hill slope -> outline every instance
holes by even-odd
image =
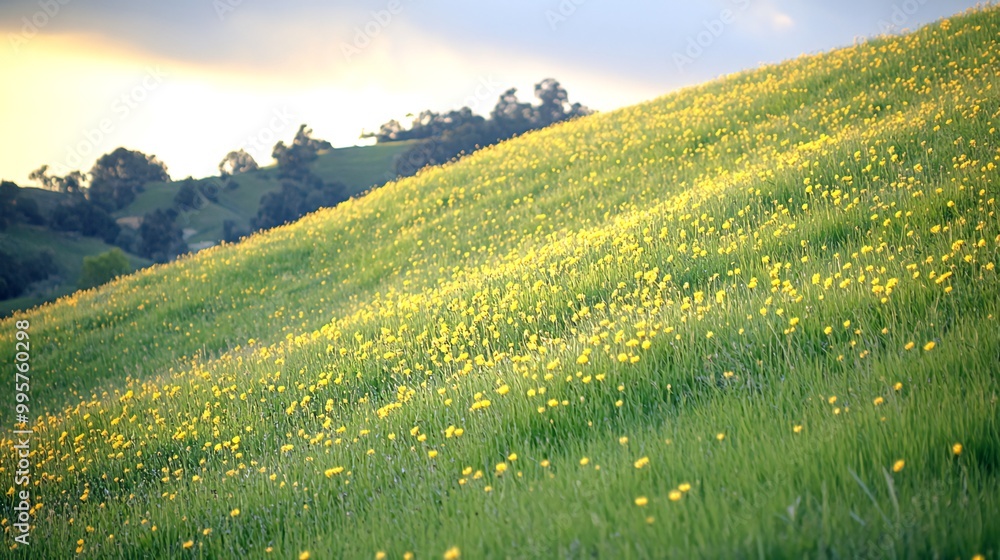
[[[57,232],[47,228],[28,224],[16,224],[4,231],[0,231],[0,246],[16,255],[28,255],[37,254],[43,251],[50,251],[60,272],[49,280],[32,285],[28,293],[16,298],[0,300],[0,316],[8,315],[18,310],[23,310],[72,293],[77,288],[84,257],[95,255],[111,250],[113,246],[103,242],[101,239]],[[152,261],[133,255],[129,255],[132,271],[149,265]]]
[[[195,184],[212,181],[220,187],[218,201],[204,201],[204,205],[198,209],[182,212],[178,221],[182,227],[189,230],[188,242],[192,244],[217,242],[223,238],[223,221],[232,220],[240,229],[249,230],[251,218],[256,215],[263,194],[281,189],[275,166],[270,166],[235,176],[239,188],[227,190],[219,177],[210,177],[197,180]],[[311,166],[313,173],[324,180],[344,183],[351,195],[359,194],[392,178],[393,159],[413,143],[407,141],[379,145],[338,148],[322,152]],[[178,189],[178,181],[149,183],[131,204],[115,213],[116,218],[141,217],[147,212],[160,208],[169,208]]]
[[[83,258],[111,250],[113,246],[96,238],[80,236],[29,225],[21,225],[0,233],[0,245],[17,255],[30,255],[42,250],[52,251],[60,271],[57,276],[45,282],[35,284],[22,297],[0,301],[0,316],[26,309],[71,293],[76,289]],[[194,185],[213,184],[218,187],[218,199],[214,201],[203,200],[200,208],[183,210],[179,213],[178,224],[185,232],[187,241],[193,251],[218,243],[224,236],[224,221],[231,220],[238,231],[250,231],[250,220],[257,214],[262,195],[281,189],[275,166],[271,166],[236,176],[237,189],[225,189],[226,182],[217,177],[208,177],[196,180]],[[387,144],[333,149],[321,153],[311,166],[314,173],[324,180],[342,182],[351,196],[359,195],[368,189],[383,183],[394,176],[392,172],[394,158],[411,145],[410,140]],[[181,181],[149,183],[129,206],[115,213],[121,224],[128,227],[136,227],[146,212],[172,207]],[[46,215],[67,196],[56,192],[35,188],[24,188],[21,195],[36,201],[42,215]],[[134,270],[151,264],[148,259],[129,254]]]
[[[1000,551],[1000,427],[998,405],[1000,219],[995,215],[1000,12],[994,9],[954,18],[915,32],[728,77],[643,104],[530,133],[248,240],[148,270],[0,323],[0,355],[12,361],[16,321],[30,321],[36,501],[33,555],[116,558],[142,553],[157,556],[371,557],[375,555],[552,557],[831,556],[996,556]]]

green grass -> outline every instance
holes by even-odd
[[[94,238],[73,237],[50,231],[23,226],[8,234],[0,233],[0,244],[15,250],[22,248],[29,252],[47,249],[53,251],[62,272],[58,278],[35,286],[23,297],[0,301],[0,316],[27,309],[69,294],[75,290],[83,257],[108,250],[112,247]],[[188,244],[215,243],[223,238],[225,220],[232,220],[240,229],[249,230],[251,218],[256,215],[261,196],[280,188],[276,168],[270,167],[238,176],[239,189],[221,191],[218,203],[208,202],[198,209],[179,213],[177,224],[189,234]],[[413,143],[406,141],[384,145],[333,149],[321,154],[313,164],[313,171],[325,180],[343,182],[353,197],[390,179],[394,157]],[[115,218],[140,217],[150,211],[172,207],[178,182],[155,182],[147,185],[131,204],[115,214]],[[36,188],[25,188],[21,194],[37,201],[41,214],[46,215],[65,197],[61,194]],[[150,261],[131,254],[130,259],[136,268],[148,266]],[[197,183],[220,183],[216,176],[196,180]]]
[[[0,359],[12,362],[16,321],[30,321],[35,481],[35,539],[24,557],[256,557],[369,558],[384,550],[390,557],[515,557],[997,557],[1000,551],[1000,420],[998,409],[1000,219],[996,214],[1000,72],[1000,11],[988,8],[894,37],[734,75],[645,103],[537,131],[397,182],[288,226],[146,270],[0,323]],[[0,417],[10,427],[13,398]],[[12,473],[11,453],[0,464]]]
[[[53,231],[46,228],[23,224],[16,224],[4,231],[0,231],[0,244],[13,253],[19,255],[37,254],[43,251],[50,251],[60,272],[49,280],[31,286],[28,292],[17,298],[0,301],[0,316],[6,316],[18,310],[24,310],[71,293],[75,291],[82,266],[83,257],[95,255],[108,251],[114,247],[96,238],[71,235]],[[150,261],[130,254],[129,258],[134,270],[148,266]]]
[[[352,193],[359,193],[373,186],[394,178],[392,171],[395,157],[413,144],[415,141],[401,141],[384,144],[333,149],[320,154],[312,166],[313,172],[319,176],[328,180],[336,180],[345,184]]]
[[[65,199],[65,195],[56,192],[38,188],[30,187],[22,187],[17,196],[34,200],[38,206],[39,212],[44,216],[49,214],[59,203]]]
[[[241,228],[249,230],[251,218],[256,215],[263,194],[281,189],[275,166],[269,166],[256,171],[238,175],[235,180],[241,185],[237,189],[220,191],[218,202],[205,201],[203,207],[182,213],[178,221],[181,227],[195,230],[188,239],[189,243],[216,242],[223,238],[223,221],[232,220]],[[323,152],[312,165],[313,172],[325,180],[343,182],[353,197],[392,178],[393,158],[413,143],[406,141],[371,146],[339,148]],[[172,207],[179,183],[175,182],[155,182],[148,184],[130,205],[115,213],[116,218],[143,215],[158,208]],[[215,183],[221,185],[217,177],[209,177],[195,181],[199,183]]]

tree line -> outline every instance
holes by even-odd
[[[54,175],[45,164],[28,176],[44,188],[66,195],[46,213],[33,198],[24,195],[15,183],[0,182],[0,231],[17,222],[99,238],[126,251],[161,263],[189,251],[177,219],[181,212],[197,209],[207,201],[217,202],[221,189],[239,189],[238,175],[260,169],[253,157],[242,149],[229,152],[218,165],[219,181],[197,181],[190,177],[178,182],[172,206],[145,212],[137,229],[119,226],[112,214],[130,205],[150,182],[171,180],[166,165],[154,156],[122,147],[99,157],[89,172],[73,171],[63,176]],[[516,87],[503,92],[488,117],[477,115],[468,107],[442,113],[426,110],[419,113],[407,128],[394,119],[380,126],[378,132],[361,135],[383,143],[411,140],[418,141],[394,159],[392,172],[398,176],[410,176],[425,166],[444,163],[466,153],[545,126],[592,113],[586,106],[569,102],[569,96],[559,82],[550,78],[534,85],[535,104],[518,100]],[[349,191],[343,183],[325,180],[312,172],[311,165],[321,151],[333,148],[328,141],[312,137],[312,130],[303,123],[289,145],[279,140],[272,151],[280,188],[263,195],[248,230],[228,219],[223,225],[224,241],[235,241],[251,233],[293,221],[320,208],[333,206],[349,198]],[[18,296],[30,284],[58,271],[50,252],[23,258],[0,251],[0,259],[9,264],[0,277],[0,300]],[[86,262],[81,287],[88,287],[129,270],[125,253],[109,253]]]
[[[113,217],[113,213],[131,204],[150,182],[171,180],[166,165],[154,156],[121,147],[99,158],[88,173],[73,171],[64,176],[53,175],[46,164],[30,174],[30,178],[45,188],[65,195],[45,219],[45,225],[56,231],[73,232],[86,236],[96,237],[130,252],[163,263],[188,249],[175,222],[177,212],[173,209],[158,209],[144,215],[138,231],[121,227]]]
[[[394,163],[394,172],[400,176],[409,176],[426,166],[444,163],[459,156],[533,130],[543,128],[552,124],[593,113],[590,109],[578,103],[570,103],[566,89],[555,79],[547,78],[534,85],[534,94],[538,104],[518,100],[516,87],[503,91],[488,118],[476,114],[468,107],[443,113],[426,110],[419,113],[406,129],[395,119],[382,124],[377,132],[362,135],[374,139],[379,143],[418,139],[416,144],[398,156]]]

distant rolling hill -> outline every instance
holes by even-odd
[[[76,288],[83,257],[106,252],[114,247],[99,239],[54,231],[44,227],[19,224],[0,233],[0,247],[17,254],[28,254],[50,249],[61,272],[47,281],[36,284],[22,297],[0,301],[0,317],[72,293]],[[180,212],[178,223],[185,231],[186,240],[193,251],[216,244],[223,238],[223,223],[231,219],[239,229],[249,230],[251,218],[256,214],[261,197],[266,193],[281,189],[276,167],[272,165],[233,177],[240,187],[231,190],[220,188],[217,202],[206,201],[198,209]],[[346,185],[352,197],[395,177],[392,172],[394,158],[414,142],[408,140],[386,144],[332,149],[321,153],[312,165],[313,172],[326,181],[338,181]],[[149,183],[130,205],[113,214],[121,226],[137,228],[144,214],[153,210],[170,208],[182,180]],[[65,198],[64,194],[26,186],[19,195],[35,200],[42,214],[46,215]],[[135,270],[151,265],[148,259],[129,254],[130,262]],[[223,183],[219,176],[196,179],[194,183]]]
[[[99,254],[111,250],[114,246],[104,243],[101,239],[54,231],[43,227],[24,224],[17,224],[4,231],[0,231],[0,247],[14,254],[34,254],[47,250],[51,252],[60,272],[48,280],[34,284],[27,293],[19,297],[0,301],[0,316],[8,315],[13,311],[25,309],[70,293],[75,291],[82,266],[83,257]],[[128,254],[133,271],[148,266],[152,262],[139,256]],[[38,189],[31,189],[50,194],[56,194]]]
[[[276,167],[272,165],[233,177],[240,187],[232,190],[221,188],[218,202],[206,201],[199,209],[183,212],[178,219],[179,225],[186,230],[186,240],[193,249],[216,243],[223,238],[223,222],[231,219],[242,229],[249,229],[250,220],[256,214],[262,195],[280,188]],[[334,149],[321,153],[312,165],[313,172],[326,181],[338,181],[345,184],[353,196],[393,178],[393,158],[411,145],[412,140],[392,143]],[[180,181],[147,183],[144,191],[138,195],[133,203],[114,214],[121,224],[136,223],[146,212],[171,206]],[[215,182],[222,186],[220,177],[197,179],[196,183]]]

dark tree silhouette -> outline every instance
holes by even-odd
[[[227,242],[237,242],[242,238],[249,235],[251,233],[244,228],[239,227],[237,223],[234,220],[228,219],[223,221],[223,240]]]
[[[182,181],[173,199],[174,204],[181,210],[193,210],[198,208],[201,204],[201,197],[198,190],[195,185],[195,180],[190,177]]]
[[[205,181],[200,182],[197,184],[197,188],[200,194],[206,199],[212,202],[218,203],[219,199],[218,197],[221,190],[219,182],[213,178]]]
[[[257,215],[251,219],[251,227],[255,230],[271,228],[297,219],[306,214],[322,207],[333,206],[348,198],[347,188],[339,182],[325,182],[310,171],[309,164],[315,160],[320,150],[331,149],[331,143],[310,137],[312,132],[306,125],[302,125],[290,145],[279,142],[275,145],[272,154],[278,165],[278,176],[281,180],[281,190],[267,193],[261,198]],[[233,227],[227,235],[236,237],[241,233]]]
[[[105,209],[85,199],[71,199],[58,205],[51,211],[48,222],[51,229],[59,231],[78,232],[83,235],[93,237],[98,237],[108,243],[114,243],[120,231],[120,227]]]
[[[402,140],[399,136],[401,133],[405,132],[402,126],[397,120],[393,119],[381,125],[378,132],[370,133],[362,133],[361,138],[375,138],[377,143],[381,143],[399,140]]]
[[[141,255],[158,262],[166,262],[188,250],[187,246],[183,238],[183,232],[175,222],[178,213],[173,209],[157,209],[145,214],[141,225],[139,229],[140,239],[138,248]]]
[[[43,165],[29,175],[29,179],[36,181],[41,184],[43,188],[72,195],[82,195],[86,187],[86,175],[77,170],[71,172],[63,177],[48,174],[49,169],[48,165]]]
[[[154,156],[118,147],[116,150],[99,158],[90,172],[91,180],[88,192],[90,200],[110,212],[124,207],[133,201],[137,192],[141,192],[146,183],[154,181],[168,181],[169,177],[166,166]]]
[[[0,267],[0,300],[18,297],[33,283],[58,272],[58,268],[55,263],[52,251],[45,250],[35,255],[26,256],[10,253],[0,247],[0,262],[4,263],[4,267]]]
[[[259,169],[259,166],[252,156],[243,149],[236,151],[230,151],[219,164],[218,168],[222,177],[226,177],[243,173]]]
[[[262,196],[257,215],[251,221],[251,226],[256,230],[272,228],[295,220],[322,207],[332,207],[348,198],[346,187],[340,183],[327,183],[312,175],[310,179],[304,182],[293,180],[283,180],[279,191],[267,193]]]
[[[38,204],[35,199],[18,196],[15,201],[15,205],[18,219],[22,219],[30,224],[37,225],[46,225],[45,217],[42,214]]]
[[[298,130],[291,144],[286,146],[283,141],[279,141],[273,148],[272,157],[276,160],[279,171],[279,177],[285,177],[299,179],[310,173],[307,165],[315,160],[319,151],[332,148],[331,144],[324,140],[311,138],[312,131],[304,123]]]
[[[589,109],[579,103],[569,104],[568,94],[557,80],[548,78],[535,85],[534,92],[539,102],[537,106],[518,100],[516,88],[508,89],[501,94],[488,119],[476,115],[467,107],[446,113],[423,111],[413,121],[409,129],[404,129],[394,120],[382,125],[378,133],[366,135],[382,142],[416,139],[422,140],[398,156],[394,163],[394,171],[401,176],[412,175],[424,166],[444,163],[461,155],[529,131],[547,126],[561,121],[592,113]]]
[[[0,184],[0,231],[4,230],[15,221],[17,214],[17,201],[19,188],[15,183],[3,180]]]
[[[581,116],[586,116],[594,112],[580,103],[569,104],[568,94],[559,82],[552,78],[548,78],[535,85],[534,92],[540,103],[535,114],[535,126],[543,126],[564,120]]]
[[[9,225],[19,222],[37,225],[45,225],[45,219],[41,214],[37,201],[24,195],[24,191],[14,183],[9,181],[0,181],[0,231],[6,229]]]
[[[491,113],[491,118],[501,138],[508,138],[525,132],[533,128],[535,112],[530,103],[520,102],[517,97],[516,88],[510,88],[500,95],[497,103]]]

